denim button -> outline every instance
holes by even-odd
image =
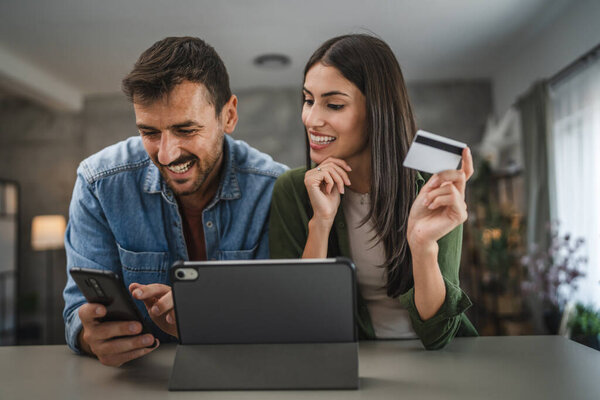
[[[213,223],[212,221],[208,221],[206,224],[206,225],[208,228],[212,228],[213,227]]]

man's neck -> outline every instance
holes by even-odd
[[[200,214],[206,207],[214,197],[218,189],[221,175],[221,170],[223,167],[223,155],[222,155],[216,166],[210,173],[206,180],[198,190],[192,194],[184,196],[177,196],[177,201],[183,214]]]

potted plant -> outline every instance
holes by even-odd
[[[561,235],[558,230],[558,223],[549,224],[550,243],[547,249],[536,245],[531,252],[521,259],[521,264],[526,268],[526,277],[522,284],[523,291],[538,296],[542,303],[545,324],[550,334],[557,334],[562,312],[566,303],[577,288],[577,281],[586,274],[582,271],[587,263],[587,257],[582,254],[585,241],[582,237],[574,240],[569,233]]]
[[[572,340],[600,351],[600,345],[599,341],[600,337],[600,310],[596,310],[591,306],[586,306],[580,303],[578,303],[568,322],[568,326],[570,330],[570,336]]]

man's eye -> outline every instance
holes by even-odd
[[[196,132],[197,131],[196,129],[186,130],[185,130],[182,129],[178,131],[182,134],[192,134]]]
[[[345,105],[333,104],[328,104],[328,108],[335,110],[341,110],[344,106]]]
[[[156,135],[160,132],[156,131],[140,131],[140,134],[145,137],[151,137],[158,136]]]

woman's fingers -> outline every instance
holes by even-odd
[[[352,169],[347,162],[341,159],[330,157],[326,159],[318,166],[323,166],[329,164],[329,163],[334,164],[342,168],[346,171],[348,172],[352,171]]]
[[[433,200],[434,199],[439,196],[448,194],[452,193],[452,187],[450,186],[453,186],[451,182],[444,182],[444,183],[435,189],[431,190],[428,192],[424,194],[424,198],[423,202],[425,206],[429,206]]]
[[[348,175],[346,170],[345,170],[341,167],[335,164],[330,164],[325,167],[330,168],[337,172],[340,177],[341,177],[344,185],[349,186],[351,185],[351,183]]]
[[[468,180],[473,174],[474,170],[472,156],[470,149],[467,147],[463,149],[462,156],[462,166],[461,170],[463,171],[465,175],[465,179]]]
[[[334,182],[334,185],[337,186],[338,192],[343,194],[344,192],[344,187],[345,183],[343,178],[338,171],[330,166],[327,171],[321,171],[330,175]],[[330,189],[327,193],[328,194],[332,193]]]
[[[340,167],[333,164],[329,164],[322,167],[320,166],[311,170],[307,173],[311,182],[314,187],[319,187],[325,182],[325,193],[330,194],[334,186],[337,186],[339,192],[344,194],[344,185],[350,182],[346,172]]]
[[[464,197],[466,182],[473,174],[474,170],[472,156],[469,148],[467,147],[463,149],[462,158],[462,167],[458,170],[446,170],[433,175],[431,177],[424,186],[422,190],[426,192],[432,191],[446,182],[452,182]]]

